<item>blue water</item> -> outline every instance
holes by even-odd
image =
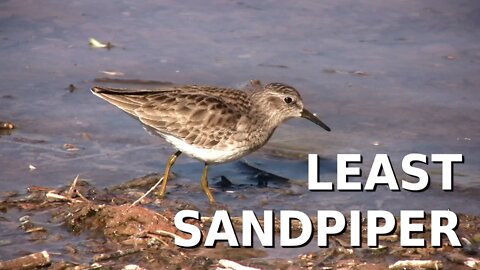
[[[160,138],[150,136],[130,117],[89,93],[95,78],[134,79],[217,85],[235,87],[254,79],[270,82],[279,81],[291,84],[300,90],[308,108],[318,114],[333,130],[329,134],[306,120],[291,120],[278,129],[268,145],[245,159],[259,169],[291,179],[287,181],[269,181],[266,187],[259,185],[256,172],[244,167],[242,161],[212,167],[210,173],[212,187],[224,175],[233,183],[231,190],[216,188],[215,197],[234,211],[245,209],[296,209],[312,213],[318,209],[383,209],[397,212],[402,209],[452,209],[458,212],[480,214],[480,166],[480,91],[480,3],[473,1],[292,1],[214,1],[210,2],[186,1],[139,2],[123,1],[102,2],[84,1],[0,1],[0,121],[12,121],[17,127],[13,134],[0,136],[0,190],[23,190],[30,185],[53,186],[67,185],[77,174],[102,188],[153,172],[162,172],[167,158],[174,150]],[[399,165],[403,156],[413,152],[425,153],[460,153],[465,155],[465,163],[455,168],[455,192],[443,192],[440,187],[441,173],[439,165],[427,167],[433,184],[426,193],[392,192],[381,188],[376,192],[310,192],[307,188],[307,153],[316,153],[325,159],[322,178],[334,180],[337,153],[363,153],[364,182],[375,153],[389,153],[398,176],[402,176]],[[182,155],[173,170],[179,175],[178,183],[192,188],[176,188],[169,193],[169,198],[190,200],[204,208],[209,206],[198,185],[203,165]],[[114,44],[111,50],[89,48],[89,37]],[[63,144],[74,144],[80,151],[66,151]],[[125,87],[155,87],[151,85],[116,84]],[[103,71],[122,72],[121,76],[106,75]],[[67,88],[71,83],[77,88],[72,93]]]

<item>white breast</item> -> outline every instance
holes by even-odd
[[[177,149],[186,154],[192,157],[203,161],[209,164],[222,163],[235,160],[240,158],[249,153],[246,149],[227,149],[223,150],[203,148],[194,146],[189,144],[182,140],[172,136],[168,135],[163,135],[166,141],[174,145]]]

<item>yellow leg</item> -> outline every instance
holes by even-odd
[[[164,174],[161,188],[160,191],[156,194],[161,198],[163,198],[165,196],[167,183],[171,168],[175,162],[178,156],[183,152],[180,151],[178,151],[172,155],[171,156],[167,164]]]
[[[208,197],[211,204],[215,204],[215,200],[208,187],[208,181],[207,177],[208,173],[208,164],[205,164],[201,180],[201,185],[204,192],[207,196]]]

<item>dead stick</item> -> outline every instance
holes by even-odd
[[[140,252],[144,250],[144,248],[131,248],[133,249],[120,250],[110,253],[105,253],[97,255],[93,257],[93,261],[96,262],[112,259],[117,258],[135,253]]]
[[[393,270],[400,270],[413,268],[432,269],[438,270],[439,269],[443,269],[443,263],[437,260],[400,260],[402,261],[398,261],[392,265],[389,265],[388,269]]]
[[[138,199],[129,206],[129,208],[130,208],[137,204],[138,203],[150,193],[163,181],[164,177],[162,176],[159,181],[155,184],[144,194]]]
[[[35,253],[25,256],[5,261],[0,261],[0,270],[13,269],[20,269],[18,270],[31,269],[46,266],[50,264],[50,256],[46,250],[41,252]]]
[[[91,202],[89,200],[80,193],[80,190],[79,192],[76,188],[75,191],[75,193],[83,200],[85,201],[83,202]]]
[[[163,236],[168,236],[174,239],[179,237],[179,236],[173,233],[167,231],[161,230],[153,230],[155,231],[150,231],[150,233]]]
[[[74,191],[76,187],[77,182],[79,178],[79,176],[78,174],[72,183],[67,193],[67,197],[72,198],[73,196]]]

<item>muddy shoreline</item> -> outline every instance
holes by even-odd
[[[175,234],[185,238],[190,238],[174,226],[174,217],[177,211],[184,209],[199,209],[187,201],[158,200],[152,193],[138,205],[132,206],[133,199],[146,190],[158,175],[148,175],[129,182],[108,188],[99,189],[83,180],[57,189],[35,186],[30,187],[26,193],[2,192],[0,204],[2,215],[0,226],[4,228],[4,236],[0,244],[0,250],[6,250],[11,245],[19,241],[29,242],[28,248],[4,255],[0,261],[0,270],[10,260],[15,260],[30,253],[40,252],[44,243],[52,241],[65,241],[64,245],[53,250],[45,250],[50,256],[47,264],[41,259],[35,259],[38,267],[45,269],[121,269],[128,265],[134,265],[146,269],[215,269],[227,260],[246,266],[263,269],[387,269],[397,269],[395,265],[399,261],[414,260],[409,263],[423,263],[420,267],[411,265],[405,269],[472,269],[478,269],[480,240],[480,217],[469,215],[459,214],[460,224],[456,231],[462,242],[463,248],[453,248],[446,240],[441,248],[409,248],[402,248],[399,243],[399,228],[391,235],[380,238],[379,248],[368,248],[364,242],[363,248],[350,248],[348,230],[340,235],[330,237],[329,247],[281,259],[270,256],[264,250],[255,248],[230,248],[224,243],[217,244],[215,248],[180,248],[174,244]],[[197,226],[206,234],[212,220],[206,218],[192,224]],[[425,237],[429,244],[429,217],[423,221],[427,232],[412,237]],[[241,228],[241,218],[232,217],[235,228]],[[204,211],[206,213],[226,208],[220,205]],[[301,229],[293,223],[291,229],[293,233]],[[366,229],[363,225],[362,238],[366,240]],[[297,253],[292,249],[291,254]]]

